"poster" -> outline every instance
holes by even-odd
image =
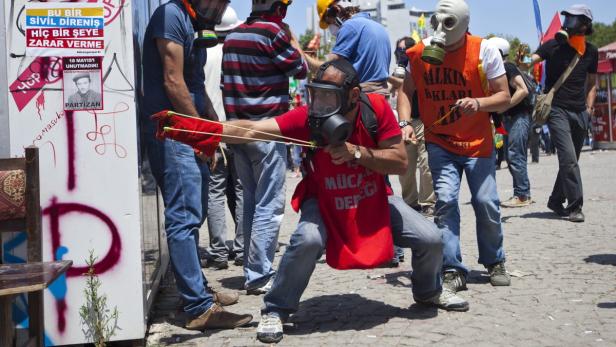
[[[101,57],[65,57],[62,59],[63,71],[63,99],[64,105],[63,109],[66,111],[103,110],[103,94]]]
[[[26,8],[25,30],[26,34],[26,56],[104,56],[104,6],[94,3],[58,3],[28,2]]]

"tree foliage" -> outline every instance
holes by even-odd
[[[594,33],[588,37],[588,41],[592,43],[599,48],[616,41],[616,20],[611,24],[597,23],[593,23]]]

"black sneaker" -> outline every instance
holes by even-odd
[[[568,214],[565,209],[562,205],[561,203],[558,203],[551,200],[549,200],[547,206],[547,207],[551,210],[556,214],[561,217],[566,217],[569,215]]]
[[[237,256],[234,261],[234,265],[237,266],[242,266],[244,265],[244,261],[243,256]]]
[[[227,269],[228,267],[228,261],[225,260],[219,261],[214,260],[210,259],[204,259],[206,260],[201,260],[201,267],[204,268],[212,268],[216,270],[220,270]]]
[[[447,271],[443,273],[443,287],[449,290],[454,293],[460,291],[467,290],[466,282],[466,278],[458,271],[454,270],[455,271]]]
[[[511,280],[510,276],[507,272],[505,267],[504,262],[501,262],[487,267],[490,278],[490,283],[494,286],[508,286],[511,284]]]
[[[573,222],[580,223],[585,221],[585,217],[580,207],[570,213],[569,216],[569,221]]]

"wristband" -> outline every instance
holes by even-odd
[[[473,100],[476,102],[477,106],[477,110],[479,113],[480,107],[480,103],[478,99],[476,98]]]

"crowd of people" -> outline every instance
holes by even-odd
[[[165,226],[172,268],[187,317],[186,328],[196,330],[234,328],[251,323],[252,315],[233,313],[221,308],[238,302],[239,294],[217,292],[210,288],[201,267],[224,271],[231,261],[244,269],[244,288],[248,295],[265,295],[256,337],[263,342],[279,342],[283,337],[283,324],[297,309],[318,259],[324,254],[328,265],[336,269],[367,269],[389,264],[398,265],[404,258],[403,248],[411,248],[412,296],[416,303],[452,311],[467,311],[470,305],[462,296],[469,270],[462,260],[459,194],[464,174],[472,196],[480,263],[487,269],[492,286],[509,286],[511,279],[506,269],[500,207],[520,208],[533,203],[527,168],[527,150],[530,145],[532,161],[538,161],[540,142],[547,152],[558,154],[559,170],[547,208],[573,222],[584,222],[582,181],[578,161],[595,100],[597,48],[583,39],[592,32],[592,12],[581,4],[563,11],[564,25],[556,38],[541,45],[527,62],[509,60],[510,43],[501,38],[482,39],[469,33],[470,12],[465,0],[440,0],[429,22],[435,34],[418,42],[409,37],[400,38],[392,48],[386,29],[351,0],[316,0],[321,29],[328,29],[337,41],[324,60],[302,47],[284,20],[292,0],[253,0],[251,16],[241,22],[227,0],[172,0],[156,9],[146,30],[143,52],[144,91],[141,122],[148,160],[165,204]],[[277,268],[273,265],[285,205],[288,153],[292,153],[294,170],[302,176],[290,203],[301,216]],[[552,92],[551,112],[545,125],[532,121],[537,92],[524,70],[545,59],[548,63],[545,90]],[[503,125],[505,159],[513,181],[513,197],[501,203],[497,192],[495,130]],[[302,80],[307,96],[304,106],[289,97],[289,79]],[[199,253],[199,230],[206,220],[210,241],[204,258]],[[235,223],[232,246],[227,245],[226,204]],[[397,174],[402,187],[402,197],[395,196],[388,182]],[[389,72],[393,52],[397,68]]]

